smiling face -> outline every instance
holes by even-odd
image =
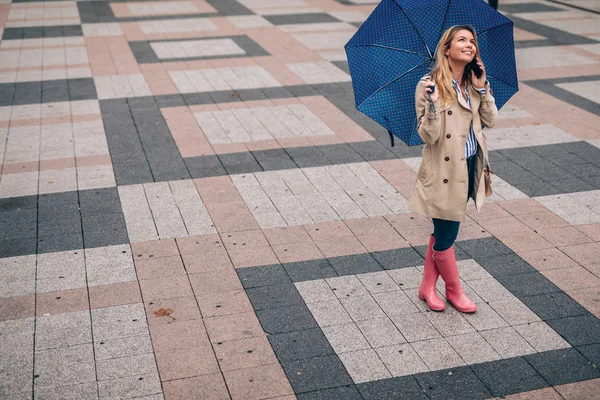
[[[472,61],[477,54],[476,41],[473,35],[469,30],[463,29],[457,31],[450,43],[450,44],[445,53],[448,58],[455,62],[459,62],[468,63]]]

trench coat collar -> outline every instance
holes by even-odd
[[[471,111],[471,108],[467,102],[462,94],[462,90],[459,85],[457,81],[453,78],[452,77],[452,81],[455,91],[456,89],[457,95],[458,103],[464,108],[469,111]],[[466,90],[469,90],[469,85],[466,85]],[[471,93],[468,94],[471,95]]]

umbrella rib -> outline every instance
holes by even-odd
[[[480,32],[477,32],[478,37],[479,36],[486,32],[496,28],[503,27],[501,26],[507,25],[514,24],[514,22],[510,20],[508,20],[508,21],[502,24],[491,27],[488,28]]]
[[[359,44],[357,45],[352,45],[349,47],[377,47],[392,50],[406,53],[411,54],[427,58],[427,56],[425,55],[419,54],[419,53],[403,49],[399,49],[394,47],[387,46],[375,44]]]
[[[382,90],[396,81],[409,73],[430,61],[428,60],[427,60],[422,63],[415,66],[409,70],[400,75],[384,85],[374,92],[366,99],[359,105],[356,106],[356,108],[360,107],[363,104],[378,93],[378,92]]]
[[[421,33],[417,28],[413,22],[406,13],[404,9],[398,4],[396,2],[396,5],[400,8],[402,12],[418,34],[426,48],[430,58],[434,58],[433,57],[429,48],[426,42]]]

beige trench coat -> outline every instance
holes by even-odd
[[[435,218],[462,222],[465,218],[468,189],[468,175],[465,154],[465,149],[471,121],[478,145],[473,195],[478,213],[486,200],[483,174],[485,164],[489,165],[488,151],[481,123],[490,128],[495,125],[498,113],[496,105],[488,83],[486,95],[482,95],[469,85],[471,108],[461,96],[452,104],[442,106],[437,101],[435,114],[431,112],[428,102],[423,95],[425,85],[422,79],[417,86],[415,97],[418,125],[418,132],[424,143],[422,160],[409,204],[412,210],[429,218]]]

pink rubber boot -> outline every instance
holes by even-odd
[[[473,313],[477,311],[477,305],[469,299],[463,290],[460,282],[458,269],[455,256],[454,247],[453,246],[443,252],[433,251],[433,259],[437,268],[437,269],[445,282],[446,290],[446,299],[459,311],[465,313]]]
[[[433,246],[435,242],[435,238],[431,235],[426,253],[423,275],[423,279],[418,291],[418,295],[419,299],[426,301],[429,308],[434,311],[445,311],[445,302],[438,297],[436,290],[436,283],[440,274],[433,259]]]

